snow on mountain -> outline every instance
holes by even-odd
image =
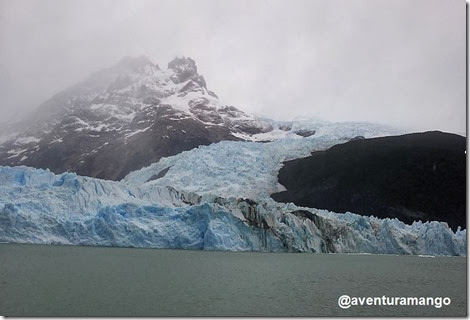
[[[168,64],[168,68],[163,70],[146,57],[128,58],[123,59],[115,66],[97,72],[84,81],[57,94],[43,104],[25,120],[6,132],[2,132],[3,139],[0,145],[0,165],[24,165],[51,170],[56,173],[71,171],[83,175],[115,180],[120,179],[128,173],[157,161],[164,156],[170,156],[203,145],[224,140],[241,140],[273,129],[271,124],[253,117],[234,107],[222,104],[215,93],[207,89],[203,76],[199,75],[195,62],[189,58],[176,58]]]
[[[386,253],[440,255],[466,255],[466,230],[458,230],[454,233],[445,223],[433,222],[405,224],[395,219],[380,219],[352,214],[336,214],[328,211],[297,207],[291,204],[279,204],[269,199],[257,201],[239,198],[224,198],[207,195],[201,197],[176,191],[172,188],[158,187],[147,184],[140,186],[83,177],[68,173],[56,175],[48,171],[23,167],[0,167],[0,242],[42,243],[119,246],[216,250],[352,253]]]

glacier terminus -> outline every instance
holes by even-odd
[[[0,167],[0,242],[59,244],[244,251],[390,254],[439,255],[466,255],[466,230],[452,231],[445,222],[418,222],[408,225],[396,219],[381,219],[349,213],[343,214],[275,202],[268,195],[283,189],[275,177],[284,160],[308,156],[312,151],[324,149],[360,134],[367,137],[383,134],[376,125],[345,123],[312,123],[318,133],[308,138],[284,138],[265,143],[233,141],[224,141],[190,150],[174,156],[163,158],[158,162],[129,174],[121,182],[81,176],[73,173],[55,174],[47,170],[24,167]]]

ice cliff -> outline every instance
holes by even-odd
[[[275,179],[282,161],[307,156],[314,150],[323,150],[357,135],[374,136],[383,132],[366,129],[361,130],[351,124],[331,130],[326,126],[311,137],[296,139],[282,139],[267,143],[243,142],[222,142],[202,147],[163,159],[148,167],[132,173],[119,182],[79,176],[73,173],[54,174],[47,170],[24,167],[0,167],[0,242],[41,243],[219,250],[296,252],[412,254],[433,255],[466,255],[466,230],[458,230],[454,233],[444,222],[417,222],[407,225],[395,219],[381,219],[348,213],[342,214],[278,203],[269,198],[269,194],[283,188]]]

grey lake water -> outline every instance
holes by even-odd
[[[467,316],[466,283],[466,257],[429,257],[382,255],[315,254],[220,252],[150,249],[38,245],[12,244],[0,244],[0,315],[9,316],[289,316]],[[452,302],[439,308],[432,306],[400,306],[378,305],[352,306],[345,310],[338,306],[338,298],[343,295],[354,297],[446,297]]]

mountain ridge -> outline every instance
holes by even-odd
[[[216,94],[208,89],[204,77],[198,73],[195,61],[188,57],[177,57],[168,63],[167,69],[163,70],[146,56],[126,57],[113,66],[97,71],[82,81],[56,94],[39,106],[23,123],[24,130],[7,138],[0,146],[0,165],[25,165],[40,168],[48,168],[57,173],[72,171],[82,175],[115,180],[119,180],[132,170],[137,170],[164,157],[222,140],[245,140],[254,135],[273,131],[272,125],[247,114],[233,106],[220,104]]]

